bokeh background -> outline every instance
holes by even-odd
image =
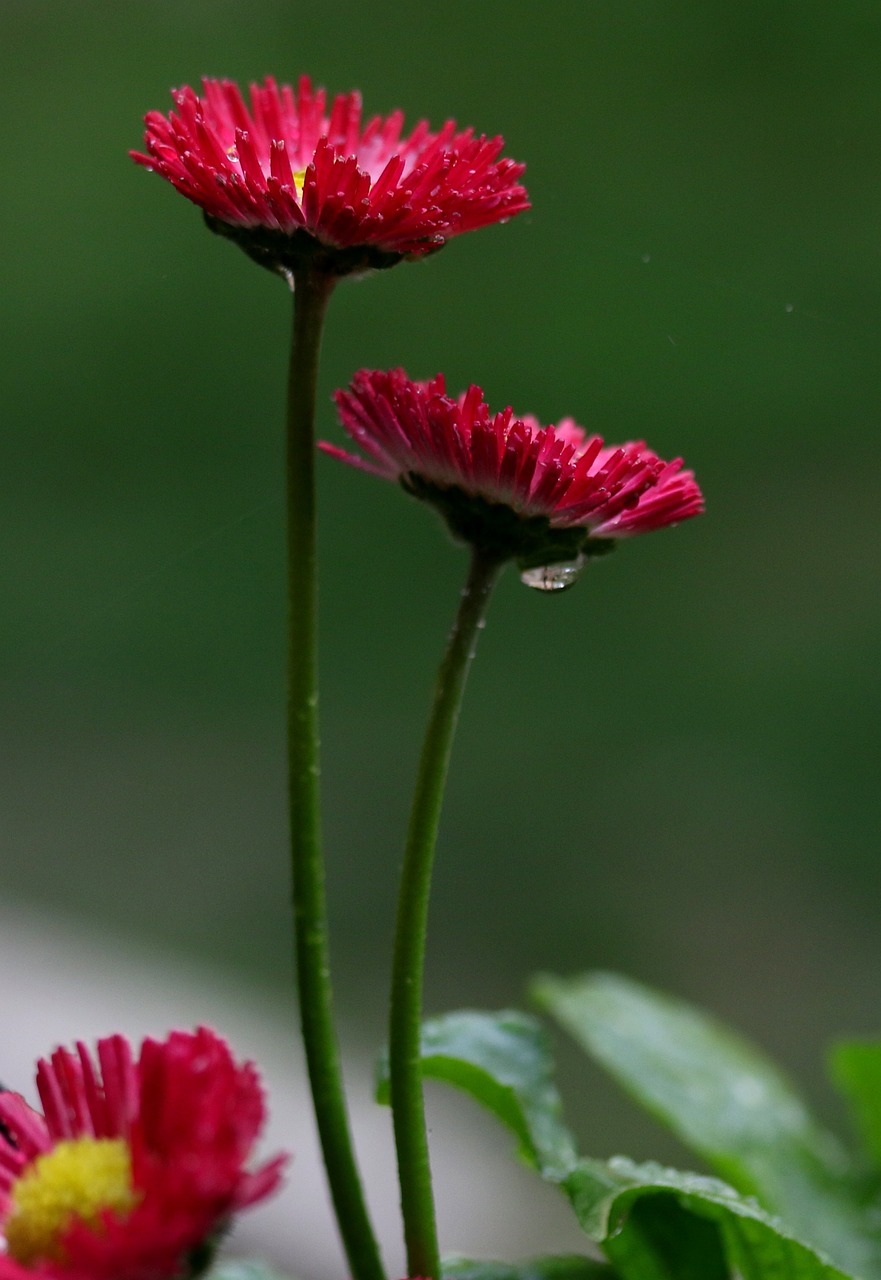
[[[686,456],[708,496],[705,518],[625,546],[558,598],[527,591],[509,570],[498,591],[468,693],[448,793],[433,905],[428,1007],[520,1004],[530,972],[615,968],[703,1003],[773,1051],[827,1117],[840,1119],[823,1077],[823,1045],[834,1034],[879,1028],[879,652],[881,239],[881,14],[874,0],[486,0],[429,6],[279,0],[2,2],[3,120],[0,494],[1,902],[187,964],[209,965],[283,1003],[290,977],[284,802],[282,408],[290,303],[284,286],[203,228],[198,210],[128,160],[145,110],[169,106],[168,88],[206,74],[291,79],[305,71],[334,91],[360,86],[368,110],[457,120],[506,137],[508,154],[526,160],[532,212],[454,243],[430,260],[339,287],[331,308],[321,381],[321,434],[339,440],[329,395],[360,366],[404,365],[414,377],[445,371],[453,389],[478,380],[492,402],[553,420],[569,413],[613,440],[645,436],[661,454]],[[326,458],[321,464],[324,795],[339,1002],[351,1035],[379,1042],[399,849],[423,715],[466,562],[428,510]],[[571,1117],[591,1151],[678,1158],[673,1145],[561,1045]],[[2,1000],[14,1001],[20,978],[11,973]]]

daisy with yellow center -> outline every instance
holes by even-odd
[[[0,1215],[6,1251],[0,1254],[0,1280],[190,1280],[210,1264],[215,1241],[235,1212],[265,1197],[278,1186],[285,1157],[277,1157],[251,1173],[243,1167],[264,1119],[263,1098],[254,1066],[235,1062],[224,1040],[202,1027],[194,1033],[174,1032],[163,1042],[145,1040],[136,1061],[125,1038],[116,1035],[98,1042],[97,1062],[82,1043],[73,1053],[61,1048],[37,1066],[37,1086],[44,1113],[33,1111],[18,1094],[0,1093]]]
[[[205,79],[198,91],[188,86],[173,91],[173,109],[166,114],[153,110],[145,117],[145,151],[130,153],[135,161],[161,176],[204,211],[209,228],[237,243],[255,260],[284,276],[315,255],[333,276],[356,274],[434,252],[456,235],[506,220],[530,206],[521,179],[525,166],[502,155],[503,138],[480,135],[449,120],[436,132],[423,120],[405,134],[403,112],[364,119],[358,92],[329,96],[303,76],[295,88],[267,79],[244,95],[233,81]]]

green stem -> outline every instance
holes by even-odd
[[[334,282],[332,276],[305,268],[295,275],[294,314],[287,401],[287,464],[289,614],[288,715],[289,790],[296,959],[301,1025],[318,1129],[337,1220],[354,1280],[384,1280],[383,1268],[367,1212],[352,1145],[338,1047],[334,1027],[330,976],[326,901],[320,836],[317,689],[317,581],[314,425],[318,363],[324,315]]]
[[[449,760],[465,684],[488,603],[501,563],[474,548],[468,577],[438,675],[433,704],[420,759],[411,813],[398,905],[392,979],[389,1042],[390,1087],[409,1277],[440,1280],[440,1268],[422,1085],[421,1052],[422,994],[431,874]]]

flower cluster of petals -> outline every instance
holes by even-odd
[[[250,1173],[244,1166],[264,1121],[263,1094],[254,1065],[236,1063],[226,1042],[204,1026],[193,1033],[174,1031],[162,1042],[146,1038],[136,1059],[127,1039],[117,1034],[98,1041],[96,1059],[82,1042],[74,1052],[61,1048],[37,1066],[37,1086],[43,1113],[32,1110],[18,1094],[0,1094],[0,1219],[8,1250],[0,1255],[0,1280],[168,1280],[193,1274],[195,1259],[210,1257],[212,1243],[234,1213],[269,1195],[279,1185],[286,1156],[277,1156]],[[63,1148],[98,1146],[117,1143],[124,1151],[130,1178],[126,1210],[110,1205],[84,1221],[73,1206],[44,1256],[22,1260],[9,1247],[20,1185]]]
[[[303,230],[328,246],[373,246],[401,255],[418,256],[439,247],[451,236],[505,219],[529,206],[526,193],[519,181],[525,166],[500,156],[504,140],[477,136],[449,121],[436,133],[423,120],[406,136],[402,112],[363,120],[359,93],[338,94],[328,106],[326,93],[303,76],[296,91],[269,78],[250,87],[250,108],[235,82],[203,79],[201,95],[188,86],[174,91],[175,109],[166,116],[154,110],[145,117],[145,153],[132,152],[133,159],[162,175],[209,216],[232,226],[263,229],[291,236]]]
[[[479,386],[473,385],[458,399],[448,396],[442,374],[426,382],[412,381],[401,368],[387,371],[359,370],[348,389],[335,393],[342,424],[361,451],[359,456],[323,442],[321,448],[351,465],[390,480],[405,481],[414,476],[441,490],[453,488],[492,504],[505,506],[523,518],[545,517],[553,529],[580,528],[596,539],[619,539],[677,523],[703,511],[703,498],[691,471],[683,469],[681,458],[666,463],[640,441],[608,447],[599,435],[588,435],[572,418],[544,427],[533,416],[516,417],[510,408],[492,414]]]

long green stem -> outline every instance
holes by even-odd
[[[318,362],[324,315],[334,282],[331,276],[305,268],[296,275],[287,407],[288,578],[289,584],[288,733],[292,874],[298,987],[302,1031],[317,1122],[333,1203],[352,1275],[357,1280],[383,1280],[383,1268],[367,1212],[352,1145],[338,1047],[334,1027],[330,976],[326,901],[320,836],[317,690],[317,580],[314,424]]]
[[[485,557],[475,548],[456,618],[438,674],[434,700],[421,755],[412,806],[399,898],[393,964],[389,1042],[390,1087],[409,1277],[440,1280],[440,1267],[423,1096],[420,1044],[424,963],[432,866],[450,754],[466,680],[500,561]]]

